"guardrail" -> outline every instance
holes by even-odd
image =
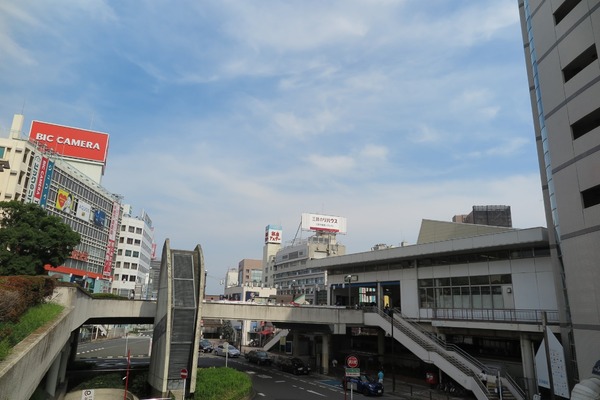
[[[547,317],[547,323],[558,325],[559,321],[558,311],[554,310],[536,310],[514,309],[468,309],[446,308],[432,308],[432,319],[455,320],[482,321],[540,324],[542,323],[542,316],[545,311]]]

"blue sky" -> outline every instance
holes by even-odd
[[[450,221],[454,214],[468,213],[474,205],[511,205],[514,227],[523,228],[545,225],[517,2],[513,0],[399,0],[193,1],[12,0],[0,2],[0,131],[7,137],[13,113],[24,113],[27,132],[32,119],[110,133],[110,147],[103,185],[139,210],[145,209],[153,219],[159,251],[167,237],[176,249],[192,249],[197,243],[202,246],[209,275],[208,292],[220,293],[219,280],[243,258],[261,259],[265,225],[282,224],[284,241],[295,238],[303,211],[340,216],[348,219],[348,234],[339,238],[350,253],[368,251],[374,244],[416,243],[422,218]]]

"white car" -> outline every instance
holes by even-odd
[[[241,353],[240,352],[237,348],[231,345],[230,344],[227,348],[228,357],[239,357]],[[215,351],[215,354],[221,356],[225,356],[226,352],[224,346],[221,344],[216,347],[214,351]]]

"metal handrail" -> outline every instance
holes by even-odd
[[[459,347],[453,344],[449,344],[438,336],[422,327],[418,322],[403,315],[400,309],[394,308],[391,315],[398,315],[401,320],[407,323],[420,333],[427,337],[444,351],[443,353],[436,350],[436,352],[454,365],[447,357],[453,357],[447,352],[453,352],[465,359],[482,371],[488,369],[484,364]],[[500,371],[502,379],[506,380],[522,398],[526,398],[524,390],[520,387],[512,376],[505,371]],[[468,367],[466,373],[474,378],[480,387],[488,394],[489,391],[478,378],[475,372]],[[404,325],[398,326],[394,317],[393,325],[405,333]],[[377,313],[387,319],[391,317],[380,310],[376,309]],[[455,361],[464,366],[463,363],[455,359]],[[423,347],[422,343],[418,343]]]
[[[480,309],[458,308],[432,308],[432,319],[455,320],[490,321],[499,322],[522,323],[538,324],[542,324],[542,316],[545,312],[547,316],[547,324],[556,325],[560,323],[558,311],[554,310],[520,309]]]

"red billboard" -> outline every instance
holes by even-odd
[[[29,135],[29,140],[46,147],[63,156],[100,162],[104,164],[107,156],[109,135],[105,133],[69,127],[36,121],[32,121],[31,129]]]

